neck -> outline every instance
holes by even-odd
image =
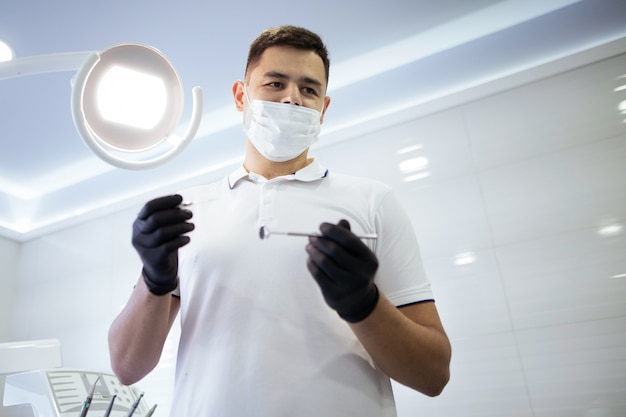
[[[246,152],[243,165],[248,172],[253,172],[260,175],[269,180],[277,177],[291,174],[309,165],[313,160],[313,158],[307,158],[308,151],[306,151],[297,157],[291,160],[283,162],[274,162],[267,159],[259,153],[253,145],[247,140],[246,148]]]

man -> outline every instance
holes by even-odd
[[[113,370],[124,385],[137,382],[156,366],[168,333],[180,309],[181,330],[172,416],[258,416],[339,416],[380,417],[396,415],[389,377],[431,397],[439,394],[449,380],[450,345],[439,318],[421,262],[418,245],[408,219],[388,187],[377,182],[333,173],[307,154],[309,147],[316,139],[331,98],[325,96],[330,66],[325,46],[316,34],[301,28],[286,26],[264,31],[251,45],[244,81],[238,81],[232,86],[236,109],[244,113],[246,151],[243,166],[221,181],[150,201],[141,210],[133,226],[133,243],[143,263],[143,270],[127,305],[111,326],[109,341]],[[264,226],[270,230],[309,232],[319,229],[320,236],[306,238],[275,235],[265,240],[259,238],[259,229]],[[364,234],[376,234],[376,239],[360,239]],[[193,215],[182,202],[192,203]]]

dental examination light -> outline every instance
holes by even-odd
[[[193,105],[191,120],[184,135],[180,137],[173,133],[181,117],[183,105],[183,94],[181,82],[174,68],[164,55],[152,47],[139,44],[120,44],[100,52],[90,53],[81,65],[72,81],[71,109],[74,123],[82,139],[97,156],[115,166],[126,169],[145,169],[164,164],[180,154],[193,139],[200,125],[202,110],[202,92],[199,86],[192,89]]]
[[[101,52],[71,52],[9,59],[7,51],[7,62],[0,62],[0,80],[16,77],[59,71],[77,71],[72,79],[71,110],[74,124],[83,141],[99,158],[116,167],[127,169],[145,169],[164,164],[178,155],[191,143],[199,128],[202,112],[202,92],[199,86],[192,89],[192,112],[190,122],[182,137],[172,133],[179,123],[184,104],[182,85],[176,70],[164,55],[156,49],[147,45],[128,43],[113,46]],[[8,45],[4,50],[12,52]]]

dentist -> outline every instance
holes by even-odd
[[[246,144],[244,164],[224,179],[147,202],[134,221],[132,241],[144,267],[126,306],[110,327],[109,340],[112,368],[122,383],[133,384],[149,373],[157,365],[168,333],[180,313],[181,330],[172,416],[302,417],[337,416],[380,417],[396,416],[391,379],[429,396],[439,395],[448,382],[451,347],[436,309],[433,293],[423,268],[417,240],[407,215],[388,186],[372,180],[343,175],[327,168],[309,154],[309,148],[317,139],[331,99],[326,95],[330,66],[326,47],[318,35],[301,27],[286,26],[265,30],[251,43],[244,80],[235,82],[232,89],[236,109],[242,112]],[[278,236],[262,241],[257,235],[261,225],[280,230],[319,230],[320,236],[307,238]],[[356,236],[363,233],[376,234],[377,239],[363,241]],[[181,208],[181,201],[189,201],[194,205]]]

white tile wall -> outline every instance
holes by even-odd
[[[0,292],[0,317],[3,317],[0,321],[0,342],[8,342],[13,340],[13,322],[14,306],[13,302],[17,277],[17,259],[19,251],[19,244],[4,238],[0,238],[0,288],[3,288]]]

